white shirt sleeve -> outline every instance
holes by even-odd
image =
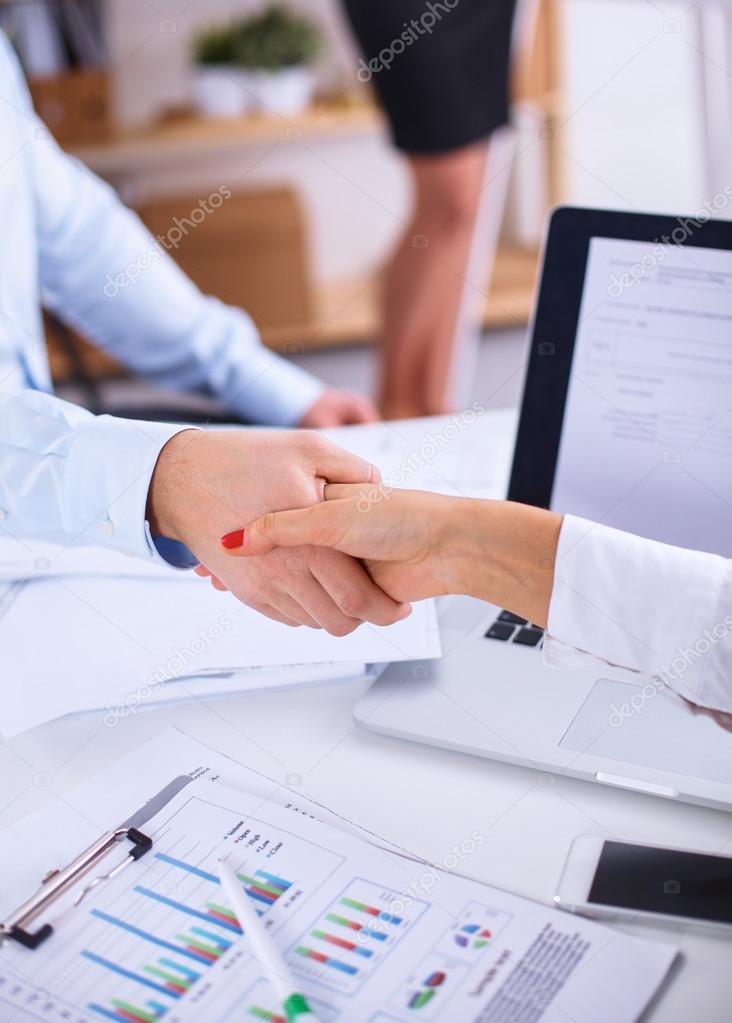
[[[177,391],[207,390],[229,409],[256,423],[294,427],[325,390],[323,383],[299,367],[264,348],[252,320],[243,311],[203,295],[167,254],[173,243],[166,237],[156,240],[110,188],[83,165],[64,154],[33,112],[24,82],[16,66],[18,122],[35,197],[39,276],[46,306],[123,363],[162,386]],[[221,188],[193,208],[184,230],[195,231],[202,217],[227,217],[225,189]]]
[[[674,547],[571,516],[565,516],[560,533],[544,649],[546,662],[563,668],[605,663],[657,678],[684,698],[698,705],[727,712],[732,711],[732,562],[720,556]]]
[[[149,481],[162,446],[185,427],[98,416],[51,395],[34,391],[25,391],[0,401],[0,530],[16,538],[51,540],[69,545],[97,545],[115,549],[149,560],[160,560],[145,519]]]

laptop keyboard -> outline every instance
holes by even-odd
[[[540,648],[543,640],[544,630],[523,618],[508,611],[502,610],[485,634],[485,638],[508,642],[529,647]]]

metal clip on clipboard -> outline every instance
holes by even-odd
[[[142,857],[153,845],[152,839],[133,827],[124,826],[105,834],[64,868],[51,871],[43,880],[40,887],[33,896],[19,907],[0,927],[0,947],[5,941],[14,940],[32,951],[41,945],[55,931],[52,923],[46,923],[33,932],[29,930],[30,925],[50,906],[91,870],[109,853],[125,840],[133,844],[128,856],[109,872],[95,877],[84,886],[75,897],[69,909],[76,908],[91,890],[101,883],[112,879],[128,866]]]

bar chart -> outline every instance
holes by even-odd
[[[238,878],[260,915],[277,912],[284,921],[338,866],[343,858],[277,829],[267,829],[261,822],[232,815],[231,810],[200,799],[191,799],[166,826],[165,841],[159,841],[132,884],[112,899],[98,900],[88,911],[78,956],[88,975],[92,997],[85,998],[85,1008],[93,1018],[125,1023],[159,1023],[185,1000],[231,950],[243,932],[223,892],[217,870],[218,857],[225,852]],[[200,833],[228,838],[228,848],[215,841],[204,844],[191,837]],[[265,1004],[252,1006],[251,1019],[267,1019],[272,1010]]]
[[[255,1004],[248,1006],[247,1013],[248,1016],[255,1020],[268,1021],[271,1023],[287,1023],[286,1018],[283,1014],[269,1010]]]
[[[251,989],[247,991],[240,1004],[234,1006],[218,1023],[254,1023],[258,1021],[265,1023],[287,1023],[285,1013],[277,1003],[275,995],[269,982],[259,979]],[[307,1000],[320,1023],[330,1023],[338,1018],[339,1014],[335,1008],[310,996]]]
[[[327,910],[317,918],[290,951],[290,961],[295,970],[310,981],[344,994],[353,994],[368,979],[390,953],[393,946],[404,937],[427,908],[427,904],[418,900],[407,900],[400,894],[363,879],[355,879]]]
[[[292,882],[281,878],[265,870],[257,869],[252,876],[242,872],[237,872],[238,877],[244,885],[250,897],[257,902],[260,913],[275,904],[277,900],[291,888]],[[165,853],[156,853],[155,858],[160,862],[169,865],[214,884],[219,884],[218,875],[205,870],[197,866]]]

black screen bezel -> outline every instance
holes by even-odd
[[[508,493],[509,500],[546,508],[550,506],[562,429],[591,238],[612,238],[661,244],[664,238],[678,238],[678,229],[686,222],[699,222],[703,217],[643,214],[612,210],[559,207],[551,213],[544,246],[544,257],[530,336],[529,354]],[[732,251],[732,221],[710,220],[690,228],[682,245]]]

